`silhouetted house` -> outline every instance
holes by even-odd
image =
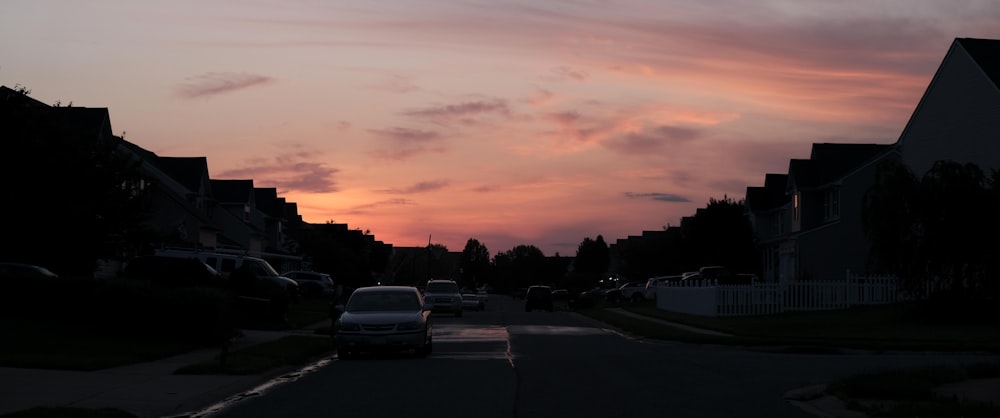
[[[263,253],[265,234],[255,223],[257,208],[253,180],[229,180],[211,179],[212,194],[220,210],[212,218],[222,231],[219,241],[219,247],[231,249],[259,255]]]
[[[861,224],[862,197],[873,182],[878,163],[887,159],[900,159],[918,177],[922,176],[938,161],[947,160],[975,164],[988,173],[990,169],[1000,169],[1000,40],[956,38],[898,140],[892,145],[866,144],[814,144],[810,160],[791,160],[784,190],[785,204],[778,192],[780,177],[768,177],[764,188],[752,187],[747,189],[747,210],[764,257],[765,279],[787,280],[798,279],[841,279],[849,272],[866,274],[869,246]]]
[[[288,234],[289,222],[286,217],[286,199],[278,197],[276,188],[258,188],[254,189],[255,193],[256,207],[253,217],[253,224],[264,232],[264,251],[275,253],[285,253],[294,252],[298,247]],[[300,218],[296,211],[293,217]]]
[[[957,38],[952,44],[897,142],[904,162],[918,178],[924,175],[936,161],[945,160],[976,164],[988,174],[990,169],[1000,169],[1000,40]]]
[[[744,207],[749,221],[753,230],[755,241],[762,257],[762,270],[760,279],[767,282],[777,282],[782,277],[788,278],[794,276],[794,246],[789,245],[782,252],[782,244],[786,243],[785,236],[791,229],[791,197],[786,194],[788,175],[770,173],[765,175],[764,187],[748,187],[744,203]],[[781,266],[785,266],[786,271],[781,271]]]
[[[163,246],[175,246],[193,248],[215,248],[218,244],[218,235],[222,231],[213,219],[216,202],[211,196],[211,190],[206,157],[161,157],[130,142],[122,141],[122,148],[131,153],[140,163],[140,171],[151,181],[147,187],[149,194],[149,216],[148,226],[162,241],[152,245]]]

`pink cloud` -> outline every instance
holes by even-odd
[[[179,85],[176,89],[176,94],[181,97],[186,98],[195,98],[218,95],[272,82],[275,80],[266,76],[243,73],[213,72],[203,74],[199,76],[187,78],[185,83]]]
[[[667,146],[696,139],[702,136],[701,131],[689,128],[670,126],[659,126],[652,129],[639,132],[629,133],[602,141],[602,146],[619,153],[633,155],[648,155],[665,151]]]
[[[415,204],[413,200],[400,198],[389,199],[362,205],[355,206],[346,211],[345,214],[354,215],[367,214],[376,209],[380,209],[386,207],[406,206]]]
[[[327,193],[339,191],[334,177],[340,170],[336,168],[327,166],[324,162],[308,161],[319,153],[302,151],[304,152],[281,154],[271,158],[258,158],[247,161],[245,167],[226,170],[212,176],[218,178],[247,178],[254,179],[255,183],[262,187],[275,187],[280,195],[292,192]]]
[[[447,126],[457,123],[465,125],[472,125],[477,123],[483,118],[487,118],[491,116],[499,116],[505,119],[509,119],[513,116],[505,100],[496,99],[489,101],[479,101],[465,102],[453,105],[436,106],[402,112],[404,115],[428,120],[434,123]]]
[[[397,127],[390,129],[370,129],[367,131],[388,144],[369,153],[376,158],[392,160],[405,160],[424,153],[445,153],[446,149],[442,142],[443,138],[439,132]]]
[[[447,187],[451,182],[447,180],[436,180],[432,181],[420,182],[401,189],[387,189],[379,190],[378,193],[391,194],[415,194],[439,190]]]
[[[587,79],[589,75],[586,71],[574,69],[566,66],[559,66],[551,69],[551,73],[556,77],[554,78],[564,80],[566,79],[576,81],[583,81]]]

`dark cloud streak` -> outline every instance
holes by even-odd
[[[187,81],[176,88],[177,95],[181,97],[190,99],[223,94],[271,82],[275,80],[266,76],[244,73],[213,72],[194,77],[187,78]]]
[[[632,199],[648,199],[658,201],[676,203],[685,203],[690,202],[690,199],[676,194],[660,193],[641,193],[625,192],[625,197]]]

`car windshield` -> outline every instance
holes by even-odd
[[[419,300],[416,294],[411,292],[367,292],[365,293],[357,293],[351,297],[346,307],[346,311],[350,312],[371,311],[416,311],[420,309],[420,305]]]
[[[431,293],[459,293],[459,290],[457,284],[452,282],[438,282],[436,283],[428,283],[426,287],[426,292]]]

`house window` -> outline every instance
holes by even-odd
[[[800,206],[799,195],[800,194],[796,193],[793,196],[793,220],[797,221],[799,220],[800,210]]]
[[[839,218],[839,208],[840,192],[839,188],[834,188],[824,192],[824,220],[833,220]]]

